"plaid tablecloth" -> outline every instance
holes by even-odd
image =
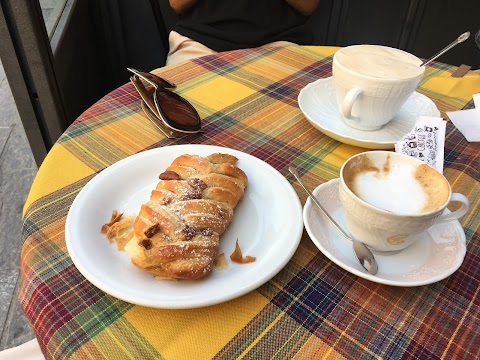
[[[70,205],[83,186],[99,172],[119,160],[144,150],[174,144],[197,143],[224,146],[249,153],[272,165],[291,181],[287,168],[290,163],[295,163],[310,188],[338,176],[341,165],[348,157],[366,149],[343,144],[326,136],[311,126],[297,106],[297,98],[300,90],[311,82],[331,75],[332,56],[337,47],[289,47],[241,50],[202,58],[176,66],[159,69],[159,73],[178,84],[177,90],[192,102],[204,120],[205,133],[173,140],[165,139],[141,112],[139,97],[131,84],[126,84],[101,99],[77,119],[56,143],[39,170],[24,208],[23,245],[21,259],[22,279],[19,300],[47,358],[114,359],[232,359],[407,358],[430,359],[470,359],[480,357],[480,218],[478,214],[480,195],[479,175],[480,143],[468,143],[449,121],[447,126],[444,173],[455,191],[465,194],[471,202],[471,211],[460,220],[466,234],[467,254],[462,266],[445,280],[426,286],[405,288],[382,285],[362,279],[340,268],[320,252],[304,232],[298,249],[286,267],[268,283],[240,298],[221,304],[197,309],[179,310],[155,309],[129,304],[104,293],[87,281],[77,270],[67,252],[64,233],[65,221]],[[480,72],[471,72],[462,78],[451,78],[454,67],[435,62],[427,70],[418,90],[435,101],[444,119],[446,111],[473,107],[472,94],[480,92]],[[295,183],[295,188],[303,205],[306,200],[305,192]]]

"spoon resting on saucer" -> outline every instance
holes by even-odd
[[[353,251],[357,259],[364,269],[371,274],[374,275],[378,272],[378,265],[376,260],[373,254],[367,246],[363,243],[353,238],[344,231],[337,223],[333,218],[324,208],[321,204],[313,194],[306,186],[301,179],[297,171],[293,166],[289,166],[289,170],[299,183],[304,189],[314,203],[322,212],[342,235],[348,240],[352,242]]]

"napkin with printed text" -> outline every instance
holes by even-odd
[[[395,144],[395,152],[402,153],[414,157],[432,166],[439,172],[443,174],[444,153],[444,149],[446,125],[446,121],[438,117],[431,117],[423,116],[418,118],[412,131],[403,136],[401,140]]]

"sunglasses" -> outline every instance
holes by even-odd
[[[126,69],[133,74],[130,79],[142,99],[142,109],[150,120],[169,138],[175,138],[181,136],[181,133],[197,133],[202,131],[201,120],[197,111],[186,99],[171,91],[176,88],[175,84],[151,73],[139,71],[131,68]]]

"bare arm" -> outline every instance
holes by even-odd
[[[303,15],[307,16],[312,14],[314,12],[318,5],[320,0],[286,0],[288,4],[294,8],[296,10]]]
[[[196,4],[198,0],[169,0],[170,5],[174,11],[178,14],[180,14],[187,10],[191,7]]]

